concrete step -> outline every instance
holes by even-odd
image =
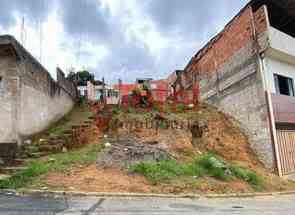
[[[26,159],[17,158],[13,159],[14,162],[21,163],[25,163],[29,161]]]
[[[12,176],[7,174],[0,174],[0,181],[2,181],[10,179]]]
[[[26,166],[10,166],[8,167],[4,167],[1,169],[5,172],[12,172],[16,171],[25,170],[29,168]]]
[[[66,134],[64,135],[68,134],[72,134],[72,130],[70,129],[63,131],[63,134]]]
[[[72,130],[79,129],[80,127],[80,125],[73,125],[72,128]]]
[[[39,151],[42,152],[53,152],[51,153],[61,152],[62,150],[63,144],[59,145],[43,145],[39,147]]]
[[[29,157],[34,158],[38,158],[49,155],[49,153],[47,152],[42,152],[38,151],[40,152],[35,152],[30,154]]]

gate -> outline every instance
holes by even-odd
[[[277,135],[279,154],[282,172],[283,175],[287,175],[290,174],[295,173],[295,131],[287,130],[277,130]]]

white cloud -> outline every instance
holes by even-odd
[[[73,67],[77,70],[85,68],[89,68],[99,78],[106,77],[107,81],[117,81],[118,77],[128,81],[134,81],[136,77],[147,77],[161,78],[166,76],[175,69],[182,69],[194,53],[218,31],[222,29],[224,25],[240,8],[246,0],[228,0],[218,1],[219,11],[217,16],[210,6],[214,1],[203,2],[201,8],[197,0],[189,1],[189,5],[177,0],[57,0],[51,8],[47,2],[43,16],[42,63],[55,78],[55,69],[57,65],[66,72],[68,68]],[[23,0],[9,0],[14,2],[15,10],[11,11],[11,17],[2,20],[0,15],[0,34],[11,34],[20,39],[21,24],[22,18],[25,14],[26,21],[25,25],[26,33],[25,47],[38,59],[40,54],[40,36],[38,26],[38,16],[36,16],[36,5],[28,3],[27,8],[23,13]],[[6,8],[12,8],[10,4],[6,4]],[[233,6],[228,2],[234,2]],[[154,4],[150,8],[148,4]],[[3,28],[12,24],[13,26]]]

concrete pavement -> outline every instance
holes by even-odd
[[[215,215],[240,214],[245,215],[295,215],[295,195],[283,196],[260,197],[254,198],[235,198],[213,199],[176,199],[154,198],[110,198],[88,197],[69,197],[61,196],[43,197],[40,195],[28,195],[20,196],[9,194],[0,194],[0,215],[20,214],[24,215],[45,214],[66,214],[89,215],[93,214],[112,215],[153,215],[157,214],[162,215],[195,215],[197,214],[208,215],[206,214]]]

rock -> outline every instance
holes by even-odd
[[[65,146],[64,148],[63,146],[62,151],[64,153],[68,152],[68,150]]]
[[[107,142],[107,143],[104,144],[105,147],[108,148],[112,146],[111,144]]]
[[[45,156],[49,154],[48,152],[32,152],[34,153],[29,153],[28,156],[34,158],[39,158]]]
[[[57,160],[53,158],[49,158],[48,161],[49,162],[55,162]]]
[[[194,104],[189,104],[188,107],[188,109],[193,109],[194,108]]]
[[[41,190],[48,190],[48,187],[41,187]]]
[[[32,144],[32,140],[28,139],[29,140],[25,140],[24,143],[26,145],[31,145]]]

